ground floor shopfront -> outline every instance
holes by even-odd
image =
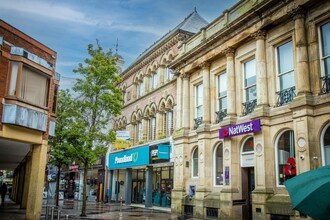
[[[169,143],[164,143],[148,146],[143,146],[110,154],[109,158],[108,187],[107,197],[112,201],[121,201],[128,205],[133,203],[136,204],[143,204],[147,207],[157,206],[166,207],[171,207],[171,197],[173,182],[173,175],[174,171],[173,164],[170,160],[170,155],[171,147]]]
[[[292,210],[291,201],[284,184],[285,181],[303,172],[330,164],[330,114],[324,114],[314,117],[306,116],[293,118],[286,114],[272,119],[264,117],[237,120],[235,124],[230,124],[225,121],[216,129],[208,131],[201,128],[186,135],[174,137],[174,172],[175,180],[172,192],[172,211],[189,214],[202,218],[231,219],[306,219],[305,214]]]

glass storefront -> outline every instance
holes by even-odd
[[[131,199],[132,203],[140,204],[144,204],[145,203],[146,189],[146,174],[145,169],[138,169],[136,170],[132,170],[132,197]]]
[[[166,207],[170,207],[171,205],[171,195],[173,183],[173,167],[157,167],[159,168],[154,168],[153,175],[153,190],[152,197],[153,205],[158,206]]]

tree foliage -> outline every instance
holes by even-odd
[[[113,56],[111,50],[105,53],[97,41],[97,45],[95,48],[93,44],[88,45],[88,53],[90,57],[84,60],[84,64],[80,63],[74,72],[80,74],[80,76],[73,88],[73,90],[77,96],[74,102],[75,113],[71,128],[70,134],[72,139],[69,148],[71,154],[76,162],[84,166],[84,182],[82,216],[86,215],[85,211],[86,207],[86,194],[87,168],[95,164],[99,160],[100,156],[105,155],[109,143],[115,141],[115,132],[109,129],[109,122],[111,117],[120,114],[123,102],[122,95],[120,89],[116,87],[121,80],[118,74],[116,67],[117,58]]]
[[[49,144],[51,147],[49,153],[49,161],[48,163],[53,165],[57,167],[57,171],[56,198],[56,204],[58,207],[59,193],[59,187],[60,175],[61,169],[63,165],[67,165],[71,162],[71,158],[68,150],[69,148],[71,136],[70,132],[73,119],[73,115],[75,115],[75,111],[71,96],[68,90],[60,90],[59,94],[57,110],[57,118],[55,130],[55,136],[50,139]]]

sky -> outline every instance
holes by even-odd
[[[84,59],[88,57],[87,50],[87,45],[91,43],[95,44],[97,39],[102,47],[106,50],[111,49],[115,51],[117,38],[118,40],[118,52],[125,60],[124,69],[134,62],[134,61],[140,54],[181,22],[193,11],[196,6],[197,11],[206,21],[211,22],[225,11],[234,5],[240,0],[0,0],[0,18],[21,31],[57,52],[56,72],[60,73],[62,77],[60,83],[62,88],[72,84],[71,78],[75,78],[79,77],[72,70],[77,68],[78,63],[83,63]]]

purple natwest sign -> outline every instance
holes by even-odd
[[[254,120],[247,122],[235,125],[220,129],[219,131],[220,139],[228,138],[234,136],[250,133],[257,132],[261,130],[260,119],[256,119],[258,120]]]

